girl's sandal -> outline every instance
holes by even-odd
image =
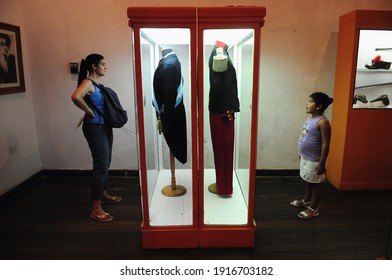
[[[290,202],[291,205],[297,207],[305,207],[309,206],[311,202],[305,202],[303,198],[302,200],[295,200]]]
[[[315,210],[310,207],[307,207],[308,209],[303,211],[298,214],[298,217],[302,219],[308,219],[319,216],[319,213],[318,208],[316,209]],[[307,210],[310,210],[310,214],[309,215],[309,211]]]

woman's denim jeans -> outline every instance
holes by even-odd
[[[101,200],[103,192],[106,188],[108,176],[108,169],[110,165],[111,159],[113,139],[113,132],[111,127],[106,126],[102,124],[94,124],[83,122],[83,133],[88,143],[91,153],[93,160],[93,178],[91,194],[92,199],[97,200]]]

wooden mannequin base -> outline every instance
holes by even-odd
[[[209,192],[220,196],[220,197],[229,198],[233,195],[231,194],[226,195],[220,194],[219,194],[216,183],[213,183],[208,186],[208,190]]]
[[[161,192],[164,196],[171,197],[175,197],[185,195],[187,191],[185,187],[181,185],[176,185],[176,189],[173,190],[171,185],[169,185],[162,188]]]
[[[208,191],[214,194],[219,194],[218,191],[216,183],[213,183],[208,186]]]

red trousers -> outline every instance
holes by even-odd
[[[233,190],[233,163],[234,141],[234,121],[227,122],[223,119],[221,114],[215,113],[210,112],[210,126],[211,134],[214,156],[214,160],[216,176],[216,183],[219,194],[224,195],[228,195],[232,194]]]

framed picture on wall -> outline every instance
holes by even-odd
[[[16,93],[25,91],[25,87],[23,66],[21,44],[20,27],[0,22],[0,94],[5,94]]]

